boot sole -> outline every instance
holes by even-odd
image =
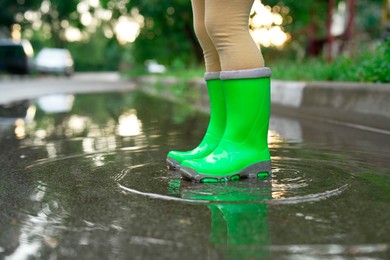
[[[243,169],[238,172],[226,175],[218,175],[202,174],[197,172],[191,168],[181,166],[179,170],[183,178],[196,181],[194,182],[220,182],[233,181],[238,180],[244,178],[258,178],[262,179],[270,176],[272,171],[271,168],[271,161],[264,161],[255,163]]]
[[[167,157],[166,161],[169,169],[172,170],[179,170],[180,168],[180,163],[176,160],[172,158]]]

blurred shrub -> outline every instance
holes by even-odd
[[[363,58],[362,63],[358,72],[361,81],[374,82],[390,82],[390,39],[377,46],[377,47],[374,53],[367,53]]]
[[[330,80],[331,70],[329,66],[325,61],[321,59],[312,58],[310,59],[306,59],[300,62],[289,60],[276,60],[269,65],[272,70],[272,76],[274,79],[289,80],[307,81],[320,80]]]
[[[292,80],[315,81],[327,80],[338,81],[376,82],[390,83],[390,40],[387,40],[378,44],[373,50],[364,50],[352,57],[342,56],[337,57],[333,62],[329,63],[322,59],[318,58],[306,59],[301,62],[296,62],[289,60],[275,60],[270,64],[273,74],[273,78],[277,79]]]

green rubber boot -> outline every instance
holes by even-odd
[[[167,162],[169,169],[178,170],[181,163],[185,160],[190,160],[204,157],[211,153],[218,145],[223,135],[226,124],[226,105],[224,91],[222,87],[222,83],[219,72],[209,72],[205,74],[206,85],[208,90],[210,105],[210,121],[205,136],[199,145],[191,151],[170,151],[167,156]]]
[[[226,127],[223,137],[220,142],[213,152],[207,156],[202,158],[183,161],[180,168],[181,175],[185,178],[202,182],[214,182],[231,180],[235,180],[246,177],[263,177],[271,174],[271,163],[267,140],[270,112],[270,78],[271,72],[269,68],[262,68],[258,69],[231,71],[225,71],[221,72],[221,77],[225,92],[227,112]]]

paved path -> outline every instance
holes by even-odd
[[[76,73],[72,78],[49,76],[44,76],[35,78],[29,77],[4,77],[0,78],[0,104],[3,104],[19,100],[35,98],[46,94],[69,93],[85,93],[98,92],[121,91],[127,91],[134,88],[134,83],[126,79],[122,79],[117,72],[107,72],[103,73]]]

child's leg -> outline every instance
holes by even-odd
[[[205,0],[192,0],[193,17],[195,33],[202,48],[204,56],[206,69],[207,72],[219,72],[221,69],[219,57],[217,51],[206,30],[205,25]]]
[[[221,68],[218,53],[206,31],[204,20],[205,16],[205,0],[192,0],[193,13],[194,19],[194,26],[195,32],[203,50],[206,68],[205,78],[209,96],[210,104],[210,119],[208,127],[204,137],[200,144],[195,148],[189,151],[169,151],[167,158],[167,164],[172,169],[178,169],[181,163],[185,160],[189,160],[201,158],[211,153],[218,144],[224,132],[226,123],[226,102],[221,80],[220,79],[220,72]]]
[[[205,157],[182,161],[180,168],[182,176],[196,181],[207,182],[225,181],[248,177],[257,177],[262,178],[271,174],[271,160],[267,142],[267,136],[270,113],[270,78],[271,72],[269,68],[264,68],[264,62],[260,51],[250,35],[248,27],[249,14],[254,0],[206,0],[205,20],[208,33],[216,48],[220,59],[222,70],[220,74],[226,103],[226,124],[222,138],[215,149]]]
[[[220,58],[222,69],[223,71],[230,70],[243,70],[264,67],[264,60],[258,47],[250,35],[248,25],[249,16],[254,0],[206,0],[205,5],[205,17],[206,27],[209,35],[217,49]]]

